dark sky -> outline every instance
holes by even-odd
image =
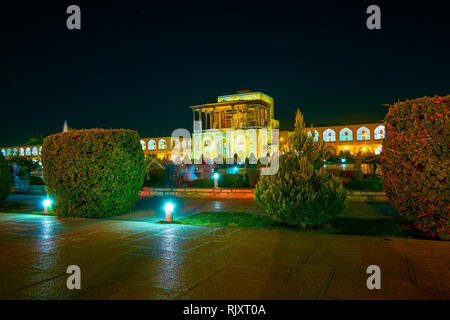
[[[30,136],[50,134],[61,130],[65,119],[72,128],[130,128],[138,130],[141,136],[170,136],[174,128],[192,129],[192,112],[188,106],[215,101],[218,95],[231,94],[244,89],[264,92],[275,99],[275,117],[280,120],[281,129],[291,129],[296,108],[300,107],[308,124],[338,124],[382,121],[387,109],[382,104],[395,102],[400,99],[450,94],[450,33],[448,13],[439,3],[428,1],[415,4],[409,1],[369,1],[365,2],[333,1],[307,1],[316,3],[268,1],[247,2],[243,1],[151,1],[83,1],[71,0],[52,3],[46,1],[20,2],[14,5],[2,5],[2,35],[0,93],[1,117],[0,146],[23,144]],[[81,7],[82,29],[75,31],[66,29],[66,7],[74,3]],[[382,30],[366,29],[366,9],[372,3],[381,7]]]

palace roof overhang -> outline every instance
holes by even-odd
[[[258,99],[259,100],[242,100],[228,101],[212,103],[205,104],[192,106],[190,108],[194,110],[203,109],[213,109],[217,107],[222,107],[240,105],[245,105],[243,104],[252,105],[256,105],[256,104],[264,107],[270,109],[270,105],[266,102]]]

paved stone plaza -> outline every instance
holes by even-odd
[[[438,241],[316,234],[301,232],[219,228],[161,224],[143,221],[87,219],[1,213],[0,221],[0,299],[7,299],[450,299],[450,242]],[[381,266],[381,290],[368,290],[366,286],[366,267],[373,264]],[[67,290],[66,285],[66,267],[77,264],[81,269],[81,290]]]

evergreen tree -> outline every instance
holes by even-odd
[[[11,174],[10,169],[7,162],[2,153],[0,153],[0,201],[2,201],[9,197],[12,187]]]
[[[297,110],[295,121],[295,131],[289,138],[287,152],[280,156],[279,172],[271,176],[262,176],[255,189],[255,199],[264,208],[269,216],[278,221],[294,225],[311,226],[319,225],[340,213],[345,207],[346,193],[342,185],[342,181],[328,173],[323,167],[323,142],[314,140],[314,136],[307,136],[303,115]]]

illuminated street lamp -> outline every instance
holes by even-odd
[[[218,172],[214,172],[213,176],[214,182],[214,188],[218,188],[218,184],[219,174]]]
[[[174,204],[170,202],[168,202],[164,205],[165,215],[165,221],[167,222],[171,222],[173,221],[173,217],[172,214],[174,210]]]
[[[43,202],[44,209],[44,213],[47,214],[49,214],[49,209],[51,206],[51,200],[49,199],[45,199]]]

